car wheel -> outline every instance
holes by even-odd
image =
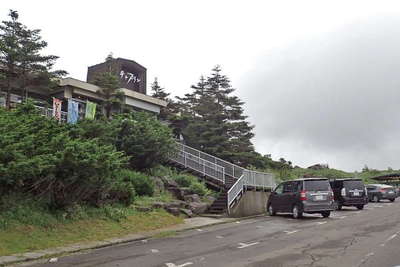
[[[360,205],[356,206],[358,208],[356,209],[362,210],[364,207],[364,205]]]
[[[273,208],[271,204],[268,206],[268,212],[270,216],[275,216],[276,214],[276,212]]]
[[[303,214],[303,213],[299,208],[297,205],[294,205],[292,210],[293,216],[293,218],[297,219],[302,218]]]
[[[325,218],[329,217],[331,212],[329,211],[323,211],[325,212],[321,212],[321,215]]]
[[[374,195],[372,201],[376,203],[378,203],[380,201],[378,196],[376,195]]]
[[[396,200],[394,199],[390,199],[391,202],[394,202]]]

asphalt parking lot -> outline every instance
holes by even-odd
[[[120,267],[145,266],[165,266],[169,267],[188,266],[264,266],[337,266],[390,267],[400,265],[400,198],[393,203],[388,202],[370,203],[361,211],[351,207],[345,207],[340,211],[333,212],[329,218],[323,218],[319,215],[307,215],[299,220],[292,219],[289,214],[282,214],[274,217],[266,216],[198,229],[191,230],[172,237],[139,241],[68,256],[59,259],[58,263],[40,263],[34,266],[71,266],[82,267],[94,266],[103,267],[116,266]]]

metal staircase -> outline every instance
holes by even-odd
[[[272,189],[275,185],[275,181],[272,174],[259,172],[246,169],[216,157],[180,143],[177,143],[177,151],[170,156],[170,161],[175,165],[183,169],[189,170],[209,184],[220,189],[220,193],[218,198],[214,202],[209,209],[209,213],[222,213],[226,212],[229,214],[231,208],[241,197],[245,191],[250,188],[255,189]]]

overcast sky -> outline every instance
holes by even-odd
[[[157,76],[160,84],[174,95],[182,95],[190,90],[190,85],[196,83],[201,74],[207,75],[215,64],[220,64],[225,74],[229,76],[238,96],[246,102],[245,111],[255,128],[256,136],[253,141],[257,151],[263,154],[271,154],[274,159],[282,157],[304,167],[317,163],[327,163],[332,167],[350,171],[359,170],[366,164],[371,168],[400,168],[400,1],[321,1],[282,1],[224,1],[220,0],[144,1],[44,1],[0,0],[0,17],[4,21],[10,8],[19,11],[21,21],[29,27],[42,29],[42,36],[50,44],[46,52],[60,56],[57,67],[68,71],[70,76],[85,81],[88,66],[102,62],[109,52],[113,52],[114,56],[133,59],[147,68],[149,84]]]

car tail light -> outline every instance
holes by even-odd
[[[334,195],[333,191],[330,191],[330,192],[329,196],[330,200],[334,201]]]
[[[346,189],[344,188],[341,189],[341,194],[343,197],[346,196]]]
[[[304,191],[304,190],[300,192],[300,200],[303,201],[307,200],[306,191]]]
[[[380,189],[380,192],[385,193],[387,191],[384,189]]]

